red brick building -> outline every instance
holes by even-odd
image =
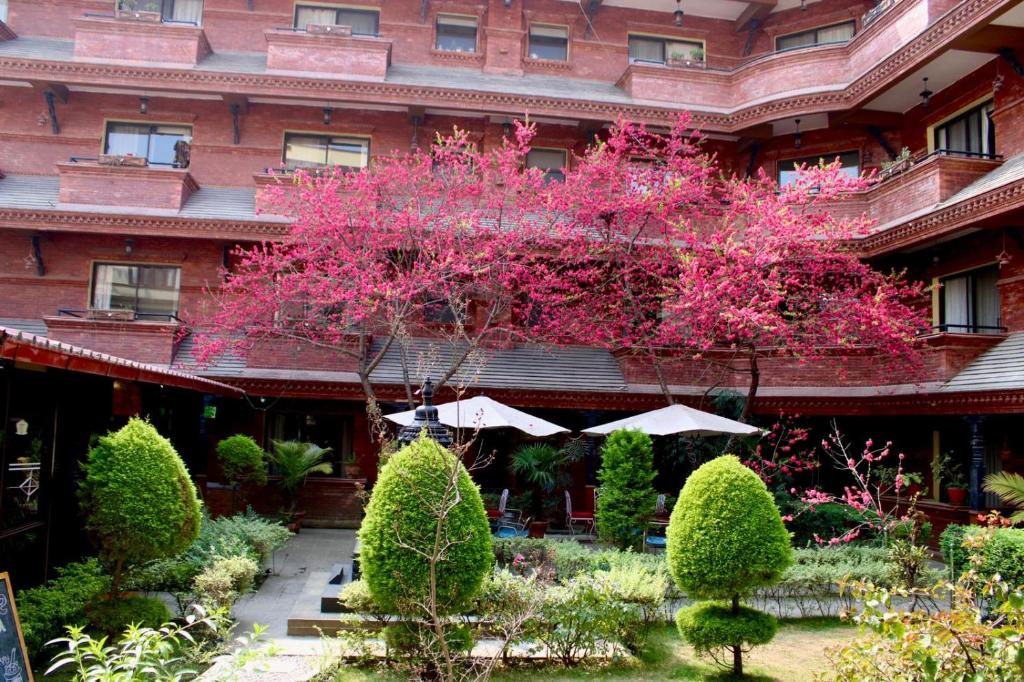
[[[136,0],[120,8],[113,0],[0,0],[0,324],[125,358],[168,366],[193,365],[189,320],[203,305],[203,288],[215,285],[231,247],[281,235],[286,219],[258,211],[271,170],[334,164],[360,167],[383,155],[429,144],[436,132],[465,127],[483,148],[500,143],[508,123],[528,111],[539,132],[529,163],[556,170],[619,116],[659,126],[688,109],[729,171],[790,177],[794,161],[840,157],[851,173],[880,167],[907,148],[911,155],[885,172],[880,182],[836,210],[868,213],[879,226],[857,246],[880,267],[904,267],[910,277],[941,284],[929,302],[935,327],[926,342],[926,376],[911,378],[864,361],[846,367],[765,362],[757,411],[841,418],[848,432],[895,440],[927,479],[931,458],[948,450],[979,472],[1024,467],[1024,435],[1014,425],[1024,409],[1024,7],[1022,0],[657,0],[338,0]],[[244,429],[261,438],[302,437],[335,447],[339,476],[320,482],[311,514],[326,522],[352,521],[356,510],[353,481],[376,471],[358,383],[343,361],[286,343],[198,371],[246,390],[247,400],[218,402],[214,436]],[[657,383],[644,366],[598,349],[570,348],[547,352],[526,347],[497,351],[475,385],[489,395],[574,428],[663,404]],[[698,366],[679,369],[669,382],[679,399],[697,402],[711,384],[743,387],[743,376],[711,376]],[[384,362],[376,374],[385,398],[401,399],[396,364]],[[948,519],[968,512],[934,502],[932,512]]]

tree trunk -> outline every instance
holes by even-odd
[[[740,421],[747,422],[752,413],[757,391],[759,386],[760,378],[760,372],[757,359],[757,353],[756,349],[752,347],[750,351],[750,382],[744,408],[740,417]]]
[[[111,589],[110,596],[111,600],[116,600],[120,595],[120,589],[124,563],[124,557],[119,557],[115,563],[111,579]]]
[[[738,642],[731,647],[733,652],[733,675],[739,677],[743,677],[742,648],[742,642]],[[733,616],[739,616],[739,594],[733,596],[732,601],[732,612]]]
[[[675,402],[666,380],[664,374],[660,359],[656,355],[652,356],[653,365],[659,385],[668,405],[672,406]]]

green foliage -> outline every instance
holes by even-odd
[[[982,574],[993,578],[997,575],[1012,589],[1019,588],[1024,589],[1024,529],[1001,528],[992,532],[991,536],[985,543],[983,549],[983,562],[981,568]]]
[[[115,574],[122,564],[134,564],[179,554],[191,544],[198,533],[201,515],[195,488],[182,461],[169,441],[160,435],[152,425],[134,417],[120,430],[101,438],[90,452],[84,466],[85,478],[80,487],[82,508],[87,517],[86,528],[98,546],[101,560],[115,565]]]
[[[113,637],[120,634],[131,625],[142,627],[155,628],[171,619],[171,614],[167,606],[159,599],[148,597],[131,596],[109,601],[96,601],[85,608],[87,622],[91,629],[109,637]]]
[[[579,578],[562,585],[554,585],[545,590],[539,617],[533,621],[530,634],[546,646],[550,655],[569,667],[596,655],[602,641],[614,637],[617,620],[612,614],[612,608],[592,581],[584,578]]]
[[[940,535],[939,546],[943,560],[946,564],[952,578],[956,579],[968,566],[968,551],[963,545],[964,540],[971,527],[959,524],[949,524]]]
[[[609,435],[602,450],[602,464],[597,476],[602,488],[596,515],[596,526],[599,539],[622,548],[638,548],[643,540],[642,529],[645,522],[654,512],[657,494],[653,486],[654,477],[652,441],[648,435],[638,431],[620,430]]]
[[[96,601],[110,589],[110,579],[97,559],[89,559],[83,562],[70,563],[56,570],[58,576],[41,586],[17,592],[17,601],[20,620],[26,644],[30,657],[36,657],[48,641],[60,635],[66,625],[84,624],[86,620],[84,613],[86,606]]]
[[[746,607],[739,607],[738,612],[734,614],[729,606],[712,602],[702,602],[682,609],[677,613],[676,622],[681,636],[700,653],[711,653],[724,647],[739,646],[747,647],[766,644],[774,637],[777,630],[777,620],[769,614]]]
[[[255,576],[259,568],[251,558],[244,556],[220,557],[197,575],[194,581],[194,593],[201,604],[209,609],[228,608],[241,595],[253,590]]]
[[[267,469],[266,454],[251,436],[238,434],[222,440],[217,445],[216,452],[225,476],[230,484],[234,485],[243,481],[248,481],[262,486],[267,483]]]
[[[348,609],[353,612],[360,613],[377,613],[381,611],[373,599],[366,581],[362,579],[358,579],[351,582],[343,587],[339,595],[339,601]]]
[[[359,534],[362,545],[361,563],[363,574],[374,600],[385,610],[398,613],[417,612],[428,597],[431,565],[436,567],[436,608],[439,613],[452,613],[466,607],[478,593],[494,562],[489,524],[478,489],[460,461],[450,452],[429,439],[420,438],[391,457],[381,470],[369,502]]]
[[[670,571],[678,586],[692,598],[728,598],[777,582],[792,560],[789,538],[772,497],[759,477],[733,456],[727,455],[704,464],[689,477],[674,508],[667,533],[668,540],[667,557]]]
[[[556,499],[550,494],[561,484],[565,483],[566,476],[562,471],[562,467],[575,461],[582,457],[584,451],[580,441],[572,441],[560,449],[547,444],[539,443],[523,445],[511,454],[510,467],[512,472],[526,482],[532,489],[529,493],[529,505],[525,508],[530,509],[535,519],[541,518],[545,513],[552,510],[546,508],[545,502]]]
[[[133,568],[126,575],[123,582],[124,589],[138,591],[164,591],[174,593],[190,592],[193,581],[200,568],[190,562],[179,557],[156,560]]]
[[[614,628],[617,639],[634,654],[641,652],[646,645],[652,625],[660,619],[665,602],[669,579],[664,570],[652,570],[639,564],[617,566],[607,571],[599,571],[593,574],[593,579],[604,599],[617,608],[618,622]]]
[[[316,473],[330,475],[333,470],[332,463],[325,461],[332,448],[322,448],[314,444],[295,441],[272,441],[273,449],[268,456],[280,477],[280,485],[290,501],[293,511],[297,500],[297,495],[309,474]]]
[[[1006,504],[1014,506],[1018,510],[1009,518],[1015,523],[1024,522],[1024,476],[1017,473],[1000,472],[987,475],[984,480],[984,487],[986,491],[996,494]]]
[[[220,557],[231,556],[247,556],[261,566],[267,562],[273,552],[283,546],[294,535],[278,522],[269,520],[256,514],[250,508],[243,514],[212,519],[204,514],[198,537],[186,553],[187,560],[196,567],[197,572]]]

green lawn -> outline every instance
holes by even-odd
[[[722,674],[714,664],[696,656],[692,649],[680,641],[674,626],[663,626],[652,635],[649,651],[638,659],[603,667],[568,669],[553,666],[541,668],[529,667],[497,673],[492,679],[496,682],[513,682],[542,679],[546,682],[566,682],[585,679],[626,681],[669,680],[728,680],[731,676]],[[856,629],[834,619],[783,620],[776,638],[769,645],[757,648],[744,656],[746,679],[779,682],[804,682],[812,679],[814,672],[826,670],[825,648],[853,639]],[[329,678],[333,682],[380,682],[402,679],[375,671],[343,668]]]

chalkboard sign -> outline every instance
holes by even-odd
[[[9,576],[6,572],[0,572],[0,682],[33,682],[32,670],[28,664],[28,658],[17,614],[13,591]]]

